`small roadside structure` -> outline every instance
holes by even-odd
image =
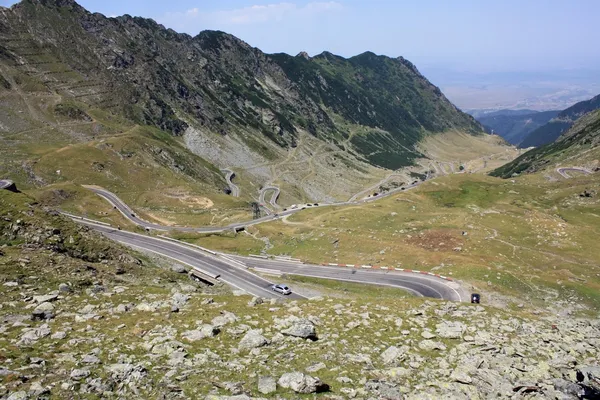
[[[0,190],[8,190],[12,192],[18,193],[19,192],[14,182],[10,180],[4,179],[0,179]]]

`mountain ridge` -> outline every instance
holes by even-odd
[[[600,94],[590,99],[577,103],[570,107],[560,112],[556,117],[552,119],[546,124],[533,131],[527,135],[519,146],[521,148],[535,147],[554,142],[557,139],[572,126],[577,119],[586,114],[600,108]]]
[[[26,131],[51,126],[62,133],[52,146],[65,147],[76,141],[94,140],[93,136],[55,125],[54,107],[69,110],[66,115],[96,115],[89,123],[104,125],[108,137],[109,119],[119,119],[118,132],[131,131],[132,125],[151,126],[170,133],[186,151],[186,165],[196,165],[189,157],[195,156],[212,165],[209,182],[215,182],[214,171],[220,168],[231,168],[248,183],[245,199],[252,200],[252,192],[266,183],[279,185],[290,204],[302,201],[330,201],[344,199],[382,179],[388,170],[410,167],[426,173],[426,153],[419,144],[430,135],[466,133],[478,143],[472,157],[481,157],[485,147],[496,153],[497,143],[486,135],[479,123],[459,110],[405,58],[381,56],[368,51],[348,59],[325,52],[313,57],[307,55],[267,54],[230,34],[220,31],[204,31],[195,36],[175,32],[150,19],[126,15],[110,18],[86,10],[73,1],[25,0],[0,12],[0,74],[10,87],[5,89],[14,111],[27,103],[24,115],[14,114],[6,131]],[[36,163],[39,155],[34,151],[14,160],[15,166],[24,161],[32,165],[32,173],[51,185],[66,181],[80,182],[82,165],[68,169],[58,163]],[[115,177],[115,181],[127,181],[115,168],[100,173]],[[94,162],[102,164],[114,159],[106,150]],[[177,172],[192,178],[197,175],[185,170]],[[137,137],[134,146],[138,149],[144,137]],[[28,144],[49,140],[41,136]],[[164,150],[169,155],[173,149],[170,144]],[[488,140],[492,147],[478,146]],[[174,164],[169,160],[166,165],[170,170]],[[111,190],[120,190],[104,181]],[[35,185],[42,180],[30,178]]]

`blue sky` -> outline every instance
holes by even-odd
[[[149,17],[180,32],[195,34],[204,29],[217,29],[229,32],[267,52],[284,52],[295,54],[303,50],[314,56],[324,50],[349,57],[367,50],[391,56],[404,56],[422,68],[441,68],[477,72],[573,69],[600,69],[600,54],[594,41],[598,39],[597,17],[600,13],[600,1],[594,0],[451,0],[362,0],[317,0],[313,1],[277,0],[189,0],[165,1],[141,0],[78,0],[86,9],[109,15],[129,14]],[[0,4],[7,6],[16,1],[0,0]]]

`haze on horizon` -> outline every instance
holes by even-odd
[[[232,34],[268,53],[283,52],[294,55],[303,50],[314,56],[326,50],[347,57],[369,51],[394,57],[403,56],[411,61],[462,108],[524,107],[548,109],[588,98],[600,91],[600,53],[590,41],[597,36],[596,19],[600,12],[600,3],[594,0],[581,0],[574,2],[547,0],[484,2],[477,0],[424,0],[417,2],[385,0],[319,0],[309,1],[287,0],[231,0],[223,1],[181,0],[174,2],[150,0],[77,0],[88,10],[114,16],[126,14],[151,18],[174,30],[194,35],[205,29],[221,30]],[[0,5],[9,6],[16,1],[0,0]]]

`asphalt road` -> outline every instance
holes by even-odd
[[[280,190],[278,187],[272,186],[268,186],[261,189],[259,199],[259,203],[263,205],[267,203],[265,199],[266,193],[270,191],[273,191],[273,193],[269,202],[268,202],[274,209],[278,209],[279,207],[276,203],[277,200],[280,194]]]
[[[565,172],[569,171],[578,172],[583,173],[587,175],[591,174],[592,172],[586,169],[578,167],[561,167],[556,170],[560,175],[567,179],[568,179],[572,177]]]
[[[277,273],[335,280],[389,286],[403,289],[415,295],[419,296],[456,301],[466,301],[471,297],[455,282],[451,282],[432,276],[420,274],[380,270],[314,265],[288,261],[268,260],[248,257],[232,256],[246,265],[259,271],[264,269],[272,273]]]
[[[248,271],[247,268],[263,269],[275,274],[287,274],[328,279],[397,287],[409,291],[415,295],[455,301],[464,301],[470,297],[463,291],[457,283],[426,275],[391,271],[330,267],[285,261],[277,261],[218,254],[214,256],[185,244],[120,230],[105,226],[84,221],[79,218],[72,218],[101,232],[111,239],[132,247],[160,254],[201,270],[210,275],[220,275],[220,280],[258,296],[265,297],[282,297],[269,289],[273,283]],[[290,210],[244,223],[239,223],[220,228],[206,227],[195,228],[177,227],[168,227],[150,223],[141,219],[124,203],[114,194],[104,189],[92,186],[85,186],[109,202],[126,217],[136,224],[145,228],[159,231],[176,230],[192,232],[219,232],[269,221],[301,211],[302,209]],[[403,190],[399,188],[390,192],[358,201],[322,205],[322,206],[341,205],[351,205],[371,202]],[[404,190],[419,186],[415,184],[406,186]],[[294,293],[291,298],[303,298]]]
[[[315,208],[313,207],[302,207],[294,209],[290,209],[266,216],[258,219],[230,224],[222,227],[195,227],[165,226],[153,223],[143,220],[137,216],[137,214],[112,192],[97,186],[84,186],[84,187],[92,191],[106,200],[116,209],[120,211],[124,216],[135,224],[148,230],[165,231],[172,231],[174,230],[186,232],[211,233],[216,233],[240,229],[262,223],[279,219],[287,215],[291,215],[301,211],[306,208]],[[414,188],[423,183],[419,181],[416,183],[392,190],[388,192],[357,201],[352,201],[333,203],[320,203],[319,207],[336,206],[346,206],[362,204],[372,202],[392,195],[407,190]]]
[[[321,266],[288,261],[266,260],[247,257],[227,255],[218,253],[214,255],[183,243],[125,231],[87,221],[73,216],[74,220],[100,232],[110,239],[136,249],[155,253],[194,268],[207,275],[230,285],[254,295],[266,298],[306,299],[295,292],[286,297],[271,290],[274,283],[249,271],[248,268],[252,268],[259,272],[268,272],[272,274],[285,274],[394,287],[406,290],[414,295],[454,301],[464,301],[470,297],[456,282],[450,282],[434,277],[420,274]]]
[[[228,185],[231,191],[231,195],[234,197],[239,197],[241,192],[238,186],[234,184],[232,180],[235,176],[235,174],[232,170],[226,169],[224,169],[220,170],[225,173],[226,173],[226,179],[228,183]]]
[[[152,252],[169,258],[198,270],[212,277],[219,275],[218,280],[257,296],[265,298],[281,298],[304,299],[304,297],[294,293],[288,296],[279,295],[270,288],[274,283],[249,271],[243,266],[233,260],[217,255],[215,256],[189,246],[154,237],[142,235],[76,219],[74,220],[100,232],[112,240],[133,248]]]

